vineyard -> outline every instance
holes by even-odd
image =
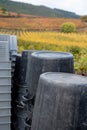
[[[21,50],[22,52],[22,48],[25,49],[43,49],[41,50],[45,49],[58,51],[56,50],[65,50],[65,48],[68,48],[74,46],[72,47],[77,47],[82,49],[83,47],[83,49],[87,48],[87,33],[70,33],[66,34],[68,33],[54,32],[45,32],[47,31],[42,32],[38,31],[40,32],[36,31],[37,32],[24,31],[10,31],[4,30],[6,31],[1,31],[0,34],[9,34],[16,35],[18,40],[19,53]],[[52,49],[51,47],[52,45]]]
[[[11,18],[9,17],[7,18],[6,16],[5,18],[1,17],[0,18],[0,34],[9,34],[16,35],[18,40],[18,51],[20,52],[24,50],[42,50],[61,51],[66,51],[70,52],[74,54],[75,66],[75,72],[83,74],[87,74],[87,35],[87,23],[85,23],[79,19],[74,19],[56,18],[49,18],[30,16],[23,15],[20,17],[16,17],[16,16]],[[60,31],[60,27],[63,22],[72,22],[75,24],[76,28],[76,33],[61,33]]]
[[[7,18],[2,18],[1,16],[0,21],[0,29],[4,30],[3,29],[17,30],[21,30],[26,31],[24,30],[29,31],[59,31],[60,29],[60,25],[65,22],[73,22],[76,26],[77,29],[82,28],[86,27],[85,26],[84,22],[79,19],[70,19],[66,18],[68,19],[62,18],[46,18],[42,17],[28,16],[24,15],[26,16],[18,17],[9,18],[11,17]]]
[[[72,53],[73,55],[74,53],[75,67],[75,72],[85,75],[87,74],[87,34],[86,32],[82,33],[71,33],[65,34],[67,33],[54,32],[50,32],[52,31],[48,32],[44,31],[45,32],[40,31],[35,32],[31,31],[32,32],[28,31],[11,31],[5,30],[0,32],[2,34],[12,34],[17,36],[18,42],[18,51],[20,52],[24,50],[44,50],[61,51],[67,51]]]

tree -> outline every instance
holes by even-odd
[[[62,24],[61,27],[61,32],[67,33],[71,33],[76,31],[76,27],[74,23],[70,22],[66,22]]]
[[[1,8],[3,14],[5,14],[7,10],[5,8]]]

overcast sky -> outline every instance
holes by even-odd
[[[12,0],[14,1],[18,1],[32,4],[37,5],[44,5],[52,8],[56,8],[65,10],[69,11],[74,12],[77,14],[83,15],[87,15],[87,0]]]

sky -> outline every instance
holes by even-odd
[[[64,10],[73,12],[80,15],[87,15],[87,0],[11,0],[14,1],[23,2],[36,5],[43,5],[53,8],[63,9]]]

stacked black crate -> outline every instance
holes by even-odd
[[[14,78],[16,88],[19,88],[17,89],[16,104],[16,110],[15,108],[16,112],[15,111],[16,115],[16,122],[15,126],[16,130],[26,130],[27,125],[28,125],[29,130],[31,126],[27,124],[26,125],[26,122],[27,118],[31,119],[32,115],[33,101],[32,97],[34,96],[30,95],[30,93],[28,87],[28,74],[30,67],[29,65],[31,60],[31,53],[36,51],[31,50],[29,51],[24,51],[23,50],[22,55],[20,58],[18,55],[16,62],[16,66]]]
[[[11,129],[10,124],[11,126],[11,63],[9,59],[9,42],[7,41],[1,41],[2,40],[4,39],[0,37],[0,125],[0,130],[9,130]]]
[[[14,80],[15,66],[16,62],[17,50],[17,40],[16,36],[12,35],[10,35],[9,39],[10,37],[9,46],[10,44],[9,50],[10,54],[11,66],[11,71],[12,85],[12,96],[11,94],[12,100],[12,104],[11,102],[12,110],[12,129],[14,129],[14,121],[15,113],[14,111],[15,107],[14,109],[15,104],[14,106],[15,102],[15,96],[18,96],[14,93],[16,93],[16,89],[14,84]]]
[[[20,71],[21,55],[22,54],[17,54],[16,57],[16,61],[14,71],[15,69],[14,74],[12,82],[13,87],[12,88],[12,130],[16,130],[16,123],[17,109],[16,111],[17,107],[16,108],[17,103],[18,91],[18,86],[19,88],[18,84]]]
[[[23,103],[23,97],[22,97],[24,94],[25,96],[28,90],[26,83],[26,77],[27,67],[28,53],[26,53],[26,51],[22,53],[22,56],[17,56],[16,61],[15,71],[14,78],[14,84],[16,88],[16,92],[15,90],[16,94],[15,99],[16,103],[15,101],[14,105],[16,118],[15,116],[15,129],[17,130],[24,129],[22,130],[26,129],[23,127],[25,127],[24,120],[26,115],[27,117],[27,107],[25,107],[25,105]]]

